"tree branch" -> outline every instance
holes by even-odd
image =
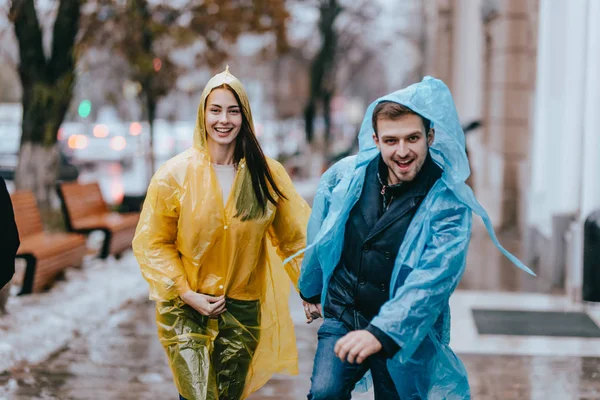
[[[50,78],[55,81],[61,78],[64,74],[73,70],[75,65],[74,48],[79,27],[81,0],[61,0],[60,3],[54,27],[51,59],[49,65],[49,70]]]
[[[44,56],[42,40],[42,34],[37,17],[34,4],[34,0],[13,0],[11,4],[10,13],[10,18],[13,22],[16,37],[18,41],[20,61],[19,64],[19,73],[24,86],[36,77],[45,76],[46,60]]]

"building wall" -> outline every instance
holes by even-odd
[[[467,139],[473,178],[471,183],[479,199],[486,208],[496,228],[507,230],[518,228],[523,231],[527,189],[529,185],[529,158],[532,124],[532,105],[535,83],[537,12],[537,0],[429,0],[425,71],[444,80],[452,91],[462,125],[478,120],[482,122],[482,129],[467,133]]]
[[[600,209],[600,136],[597,131],[600,121],[600,73],[600,26],[594,22],[600,19],[600,2],[593,0],[580,0],[568,2],[548,0],[429,0],[438,8],[427,15],[436,23],[428,29],[427,69],[447,81],[453,93],[462,122],[481,116],[484,129],[466,137],[470,150],[475,192],[490,214],[496,228],[520,234],[525,244],[525,261],[538,271],[539,279],[554,287],[563,288],[575,299],[580,299],[583,273],[583,224],[592,211]]]
[[[425,75],[430,75],[443,80],[452,90],[452,82],[453,44],[454,19],[453,14],[453,0],[422,0],[426,2],[424,7],[425,17],[425,37],[426,35],[424,54],[424,71]]]
[[[484,114],[482,143],[484,148],[486,163],[482,171],[483,179],[480,179],[479,196],[483,204],[488,210],[496,227],[503,230],[518,228],[523,225],[522,200],[526,194],[528,185],[527,174],[531,135],[531,106],[535,85],[536,46],[534,40],[534,23],[536,10],[531,7],[532,0],[504,0],[495,2],[484,1],[487,11],[484,23],[485,36],[484,57]]]
[[[533,246],[534,255],[540,260],[542,277],[549,280],[556,286],[566,286],[567,291],[577,300],[580,296],[582,280],[583,248],[583,224],[592,211],[600,208],[600,137],[596,128],[600,122],[600,116],[597,110],[600,103],[600,30],[595,22],[600,16],[600,3],[594,0],[581,0],[569,2],[557,2],[542,0],[540,4],[539,59],[537,71],[538,82],[536,89],[534,144],[532,154],[532,194],[529,205],[528,223],[533,243],[543,243],[539,247]]]
[[[462,124],[480,116],[483,122],[483,130],[467,135],[476,194],[491,216],[494,226],[520,235],[525,247],[524,261],[535,269],[544,287],[562,288],[576,301],[580,301],[583,281],[584,223],[593,211],[600,209],[600,111],[600,26],[596,23],[600,18],[600,1],[592,0],[561,1],[549,0],[428,0],[425,71],[445,80],[453,93]]]

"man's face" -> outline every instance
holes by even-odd
[[[385,119],[377,119],[377,125],[378,135],[373,135],[374,140],[381,153],[383,161],[387,166],[389,172],[388,183],[393,184],[412,181],[421,169],[425,161],[428,154],[429,146],[434,142],[434,129],[430,130],[429,135],[426,135],[421,117],[415,114],[409,114],[395,120]]]

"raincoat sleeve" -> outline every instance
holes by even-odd
[[[444,200],[440,210],[436,210],[430,222],[428,239],[416,266],[401,265],[401,269],[412,268],[403,285],[398,288],[393,298],[384,304],[378,315],[373,320],[371,324],[382,331],[395,341],[401,348],[396,355],[402,363],[410,359],[422,341],[429,332],[442,311],[447,306],[450,296],[458,284],[465,267],[471,227],[471,210],[452,199]]]
[[[309,221],[307,231],[307,244],[308,248],[305,254],[298,286],[302,298],[307,301],[314,304],[320,303],[323,286],[323,272],[317,256],[316,248],[314,243],[323,223],[329,211],[332,191],[338,181],[338,176],[339,163],[327,170],[320,180],[313,202],[312,211]]]
[[[279,200],[275,216],[268,232],[272,244],[276,249],[277,253],[282,260],[292,256],[306,247],[306,229],[307,223],[310,213],[310,208],[306,202],[297,192],[290,178],[282,165],[278,163],[273,162],[271,169],[273,173],[275,181],[286,198]],[[296,288],[300,272],[300,267],[303,257],[299,256],[293,258],[285,264],[286,271],[293,283]]]
[[[150,288],[150,300],[170,300],[190,290],[184,268],[176,245],[178,221],[180,212],[179,201],[179,186],[171,176],[163,170],[158,171],[150,183],[133,242],[134,253],[140,265],[142,274],[149,284]]]

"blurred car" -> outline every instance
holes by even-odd
[[[195,121],[178,121],[170,122],[162,119],[158,119],[154,121],[153,144],[154,155],[158,163],[161,163],[193,146],[193,138],[195,126]],[[150,137],[149,138],[150,128],[148,122],[132,122],[130,125],[130,136],[137,136],[138,140],[136,150],[136,156],[144,156],[148,153]]]
[[[76,181],[79,175],[79,169],[74,165],[70,161],[64,152],[60,151],[59,156],[58,175],[57,179],[60,181]],[[18,162],[18,154],[0,154],[0,177],[6,180],[14,180],[16,170]]]
[[[124,124],[120,123],[113,123],[109,124],[97,124],[91,125],[91,132],[89,132],[90,128],[82,129],[79,133],[65,132],[63,137],[75,164],[82,165],[91,165],[102,162],[118,162],[125,167],[131,166],[136,152],[136,148],[137,144],[135,138],[130,138]]]
[[[19,150],[20,145],[21,133],[21,128],[20,123],[4,123],[0,122],[0,154],[17,154]]]
[[[18,162],[21,136],[21,130],[20,121],[7,121],[5,120],[0,123],[0,175],[3,179],[13,181]],[[68,155],[64,152],[61,144],[59,144],[59,151],[58,180],[67,181],[77,180],[79,175],[79,171],[77,167],[73,165]]]

